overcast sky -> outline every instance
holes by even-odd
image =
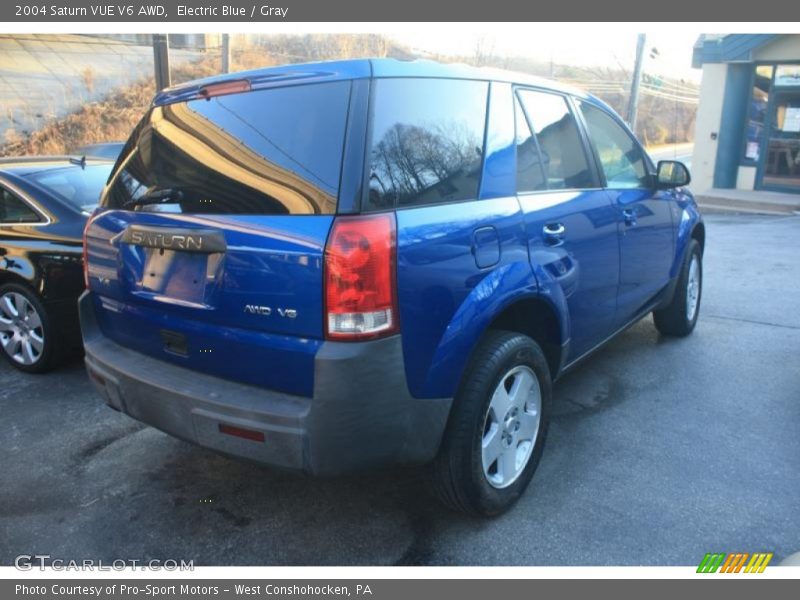
[[[392,36],[400,42],[421,50],[452,55],[472,55],[479,40],[496,56],[524,56],[543,61],[582,66],[602,65],[611,67],[620,66],[631,69],[634,61],[637,34],[621,31],[603,32],[604,24],[597,24],[596,31],[571,33],[561,27],[532,24],[504,25],[500,28],[481,30],[466,24],[456,30],[450,29],[448,35],[434,35],[427,29],[417,32],[396,33]],[[691,68],[692,47],[698,36],[697,31],[687,31],[674,27],[657,31],[645,32],[647,36],[647,50],[644,68],[646,72],[698,83],[702,71]],[[656,59],[648,58],[649,50],[655,46],[660,53]]]

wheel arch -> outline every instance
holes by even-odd
[[[13,283],[23,286],[41,298],[41,290],[39,289],[41,282],[41,278],[35,276],[31,277],[4,269],[0,268],[0,286]]]
[[[452,316],[443,336],[438,340],[430,362],[426,365],[424,378],[420,387],[410,387],[413,395],[420,398],[452,397],[456,392],[478,344],[488,331],[502,328],[532,335],[547,350],[548,364],[555,379],[560,366],[562,349],[567,346],[569,338],[569,316],[566,301],[560,288],[549,281],[540,286],[529,264],[520,262],[507,265],[486,276],[461,304]],[[409,351],[411,340],[404,336],[405,352]]]
[[[690,235],[692,239],[696,240],[700,246],[701,256],[704,252],[705,244],[706,237],[705,226],[702,221],[698,221],[693,228]]]
[[[561,320],[557,311],[553,305],[541,296],[536,295],[520,299],[508,305],[492,320],[484,331],[483,335],[490,330],[503,330],[523,334],[533,339],[541,347],[546,359],[552,376],[555,380],[561,367],[564,343]]]
[[[568,315],[562,313],[549,296],[535,292],[519,296],[514,296],[501,305],[474,335],[474,342],[458,374],[456,389],[461,386],[467,369],[473,359],[476,349],[489,332],[501,330],[529,336],[540,345],[547,361],[553,381],[557,378],[565,357],[568,334]]]
[[[692,239],[697,240],[701,247],[701,254],[703,253],[706,239],[705,228],[702,218],[696,206],[692,203],[687,203],[682,208],[679,221],[675,224],[677,231],[675,239],[675,243],[673,263],[670,269],[670,278],[677,277],[683,264],[686,251]]]

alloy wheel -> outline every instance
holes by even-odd
[[[486,479],[493,487],[501,489],[509,486],[517,480],[530,460],[539,433],[541,416],[541,390],[537,376],[531,368],[521,364],[511,369],[502,377],[493,394],[485,419],[481,443],[483,469]]]
[[[8,292],[0,296],[0,344],[8,355],[15,361],[24,365],[32,365],[39,361],[44,350],[45,339],[43,325],[41,317],[31,302],[22,294],[15,292]]]

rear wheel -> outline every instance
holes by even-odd
[[[7,284],[0,287],[0,344],[9,363],[20,370],[32,373],[41,373],[50,369],[56,364],[56,354],[55,331],[45,307],[36,295],[26,287],[16,284]]]
[[[681,337],[689,335],[695,327],[699,313],[702,290],[702,255],[699,244],[696,240],[692,239],[686,251],[686,256],[672,300],[668,306],[653,312],[655,326],[662,334]]]
[[[432,486],[436,494],[446,505],[459,511],[486,516],[500,514],[512,506],[528,485],[541,457],[546,435],[551,397],[551,380],[546,360],[538,344],[529,337],[511,332],[490,331],[477,349],[455,401],[440,452],[432,466]]]

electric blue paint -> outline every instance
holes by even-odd
[[[93,291],[99,325],[106,336],[125,346],[159,359],[209,374],[290,393],[310,396],[313,388],[313,361],[323,329],[322,254],[333,216],[193,216],[113,210],[100,213],[93,220],[87,239],[89,257],[89,289]],[[224,232],[228,247],[213,285],[205,285],[205,296],[194,304],[178,302],[172,295],[184,296],[191,282],[179,282],[180,275],[198,269],[204,276],[209,254],[177,252],[163,263],[157,262],[157,250],[121,242],[120,233],[133,223],[148,226],[202,230],[214,229]],[[165,270],[174,286],[167,294],[151,290],[144,282],[146,265]],[[182,356],[166,350],[163,329],[191,339],[192,355]],[[246,305],[271,307],[270,315],[244,311]],[[277,309],[296,309],[297,318],[281,318]]]

